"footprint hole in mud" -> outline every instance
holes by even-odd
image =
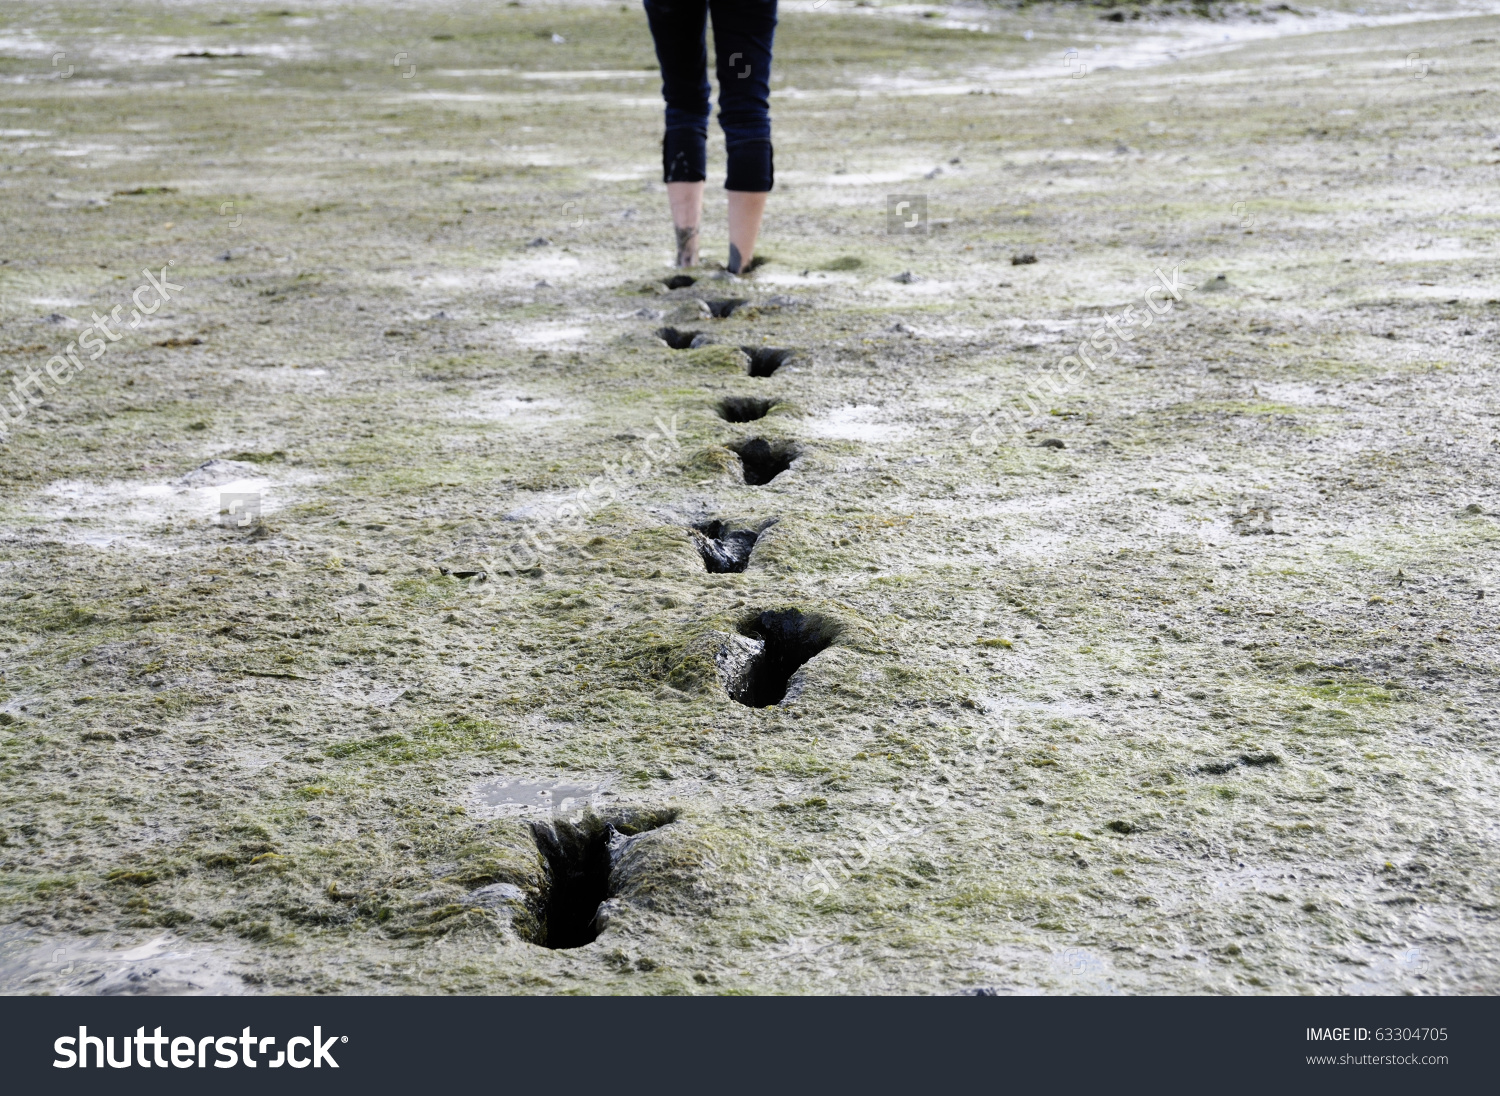
[[[716,520],[696,524],[691,527],[707,571],[711,573],[740,573],[746,570],[751,553],[759,538],[777,519],[770,519],[756,528],[733,527],[724,521]]]
[[[739,457],[742,463],[745,484],[755,486],[767,484],[789,468],[799,454],[799,450],[790,442],[779,441],[774,443],[762,438],[754,438],[730,447]]]
[[[668,290],[675,290],[690,287],[696,284],[697,279],[692,276],[683,274],[677,274],[663,280],[662,283]]]
[[[536,914],[536,926],[531,942],[554,950],[582,947],[596,939],[604,928],[599,908],[619,890],[618,868],[626,851],[638,836],[676,821],[676,810],[633,812],[605,819],[590,815],[577,822],[562,820],[530,823],[533,837],[546,865],[544,882]]]
[[[840,630],[835,623],[817,614],[804,614],[795,609],[763,611],[742,622],[738,629],[741,635],[760,646],[726,682],[731,697],[740,704],[760,708],[776,705],[786,697],[793,675],[804,665],[831,645]]]
[[[694,331],[685,331],[672,327],[664,327],[657,330],[655,334],[672,350],[686,350],[692,348],[695,340],[701,333]]]
[[[720,418],[727,422],[736,423],[744,423],[761,419],[781,401],[774,399],[746,396],[729,396],[719,402],[716,409]]]
[[[706,300],[702,303],[708,308],[711,317],[718,319],[724,319],[730,317],[735,311],[749,303],[746,299],[735,298],[726,299]]]
[[[771,347],[756,347],[744,346],[740,348],[750,359],[749,375],[758,378],[770,377],[790,359],[795,352],[791,349]]]

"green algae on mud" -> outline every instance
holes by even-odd
[[[1063,992],[1494,992],[1494,788],[1495,344],[1500,318],[1484,202],[1495,186],[1490,14],[1393,24],[1327,12],[1208,53],[1192,20],[1118,26],[1064,10],[986,11],[989,33],[876,9],[784,13],[774,94],[781,174],[755,276],[668,290],[650,45],[638,13],[606,6],[444,7],[420,15],[321,3],[292,18],[203,6],[25,8],[34,36],[0,48],[9,159],[1,188],[0,362],[23,373],[75,339],[92,312],[126,304],[137,272],[176,258],[185,292],[10,429],[0,464],[0,878],[7,990],[68,991],[86,976],[45,959],[64,945],[113,978],[136,962],[174,971],[159,984],[281,992],[946,992],[978,986]],[[548,868],[529,823],[547,815],[485,800],[494,780],[588,784],[596,818],[675,811],[675,822],[642,835],[600,938],[564,952],[536,946]],[[973,431],[1164,268],[1180,263],[1199,291],[996,447],[975,448]],[[792,698],[764,709],[733,702],[720,657],[751,615],[788,608],[838,623]],[[708,573],[690,530],[696,522],[775,518],[744,572]],[[227,527],[196,470],[230,461],[264,501],[259,525]],[[734,447],[758,436],[797,447],[799,459],[766,485],[746,486]],[[926,193],[928,235],[886,235],[887,193]],[[730,423],[718,410],[732,396],[778,401],[763,419]],[[663,323],[709,333],[710,346],[673,352],[653,335]],[[1083,78],[1057,60],[1082,34],[1103,47]],[[754,347],[799,348],[772,376],[747,375]],[[1182,36],[1178,60],[1140,55],[1151,35]],[[176,53],[244,51],[234,70]],[[525,544],[536,565],[505,571],[506,549]],[[722,320],[697,300],[748,299]],[[1414,80],[1412,50],[1442,61]],[[58,48],[77,71],[52,78]]]

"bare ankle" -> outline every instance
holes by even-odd
[[[698,260],[698,234],[699,230],[697,226],[679,227],[675,228],[677,245],[676,254],[676,267],[690,267],[696,265]]]

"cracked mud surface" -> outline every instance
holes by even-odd
[[[17,6],[0,38],[0,361],[9,377],[38,369],[165,266],[181,291],[11,427],[0,455],[0,981],[5,992],[601,992],[1493,993],[1500,988],[1496,832],[1497,238],[1499,18],[1475,6],[1101,23],[1093,12],[785,6],[773,93],[780,169],[754,276],[674,284],[650,46],[639,12],[606,5],[386,9],[208,4]],[[615,865],[600,938],[562,951],[533,945],[548,877],[530,823],[668,815]],[[838,629],[779,705],[750,709],[724,689],[749,614],[794,609]],[[1040,377],[1174,268],[1196,288],[1096,367],[1046,392],[1015,433],[986,431]],[[691,527],[707,515],[774,516],[744,573],[707,573]],[[755,438],[800,454],[773,482],[746,487],[735,450]],[[890,194],[926,196],[928,234],[887,234]],[[662,324],[712,333],[713,343],[673,352],[654,335]],[[723,202],[710,189],[703,254],[723,252]],[[798,347],[770,377],[746,375],[760,347]],[[775,400],[762,419],[724,421],[726,399]],[[749,302],[713,319],[702,300]]]

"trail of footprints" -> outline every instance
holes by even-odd
[[[604,819],[590,815],[575,823],[564,820],[532,823],[532,834],[546,866],[546,884],[525,935],[531,942],[552,949],[572,949],[594,941],[607,924],[612,901],[629,878],[629,850],[641,835],[675,821],[676,811],[628,813]],[[770,708],[801,691],[797,671],[834,642],[841,629],[836,620],[790,608],[757,610],[742,620],[717,658],[729,697],[750,708]],[[689,529],[709,574],[745,572],[758,540],[779,520],[774,517],[751,523],[716,518],[692,524]],[[766,485],[788,470],[802,451],[793,441],[755,436],[726,446],[739,457],[746,486]],[[730,424],[753,423],[763,418],[781,401],[755,395],[724,396],[715,407],[719,418]],[[770,378],[795,355],[792,348],[742,346],[751,378]],[[663,327],[654,332],[671,350],[684,351],[716,344],[706,332]],[[703,301],[711,318],[726,319],[749,301],[734,298]],[[692,287],[697,279],[679,273],[662,282],[670,290]]]
[[[796,609],[760,612],[740,624],[740,644],[731,644],[720,658],[728,692],[735,701],[751,707],[771,707],[786,698],[791,679],[802,666],[831,643],[837,629],[821,618],[805,618]],[[691,529],[709,573],[744,572],[758,539],[776,520],[771,518],[753,527],[716,519],[696,524]],[[740,459],[743,482],[748,486],[766,485],[788,470],[802,451],[793,441],[756,436],[727,445]],[[779,401],[765,397],[744,395],[724,397],[716,407],[719,417],[728,423],[742,424],[761,420]],[[789,348],[741,346],[749,362],[747,373],[752,378],[769,378],[796,353]],[[717,342],[705,332],[667,327],[658,328],[655,333],[672,350],[693,350]],[[749,302],[743,298],[702,299],[710,317],[724,319]],[[696,283],[690,275],[678,274],[662,281],[668,290],[686,289]]]

